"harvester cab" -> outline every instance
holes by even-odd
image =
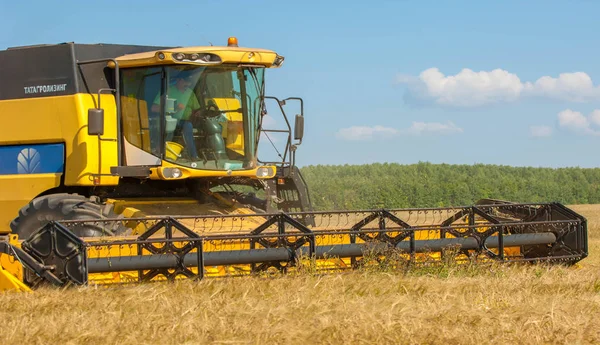
[[[229,276],[292,270],[307,262],[319,270],[332,271],[361,267],[393,253],[398,265],[447,260],[447,247],[454,248],[456,261],[478,260],[576,262],[587,256],[587,220],[560,203],[524,204],[496,201],[465,207],[417,209],[342,211],[313,211],[307,187],[295,162],[296,149],[302,142],[304,131],[304,106],[301,98],[279,99],[265,95],[265,70],[282,66],[284,58],[272,50],[239,47],[236,37],[229,38],[227,46],[173,47],[71,43],[11,48],[0,52],[0,113],[3,119],[0,134],[0,290],[28,290],[46,284],[61,286]],[[274,133],[285,134],[284,146],[276,160],[260,159],[259,145],[262,137]],[[284,129],[270,129],[265,127],[266,101],[275,102],[283,116]],[[288,102],[299,102],[299,111],[292,124],[284,109]]]
[[[279,68],[285,59],[271,50],[239,48],[235,37],[229,37],[228,47],[196,47],[163,49],[126,55],[105,60],[115,75],[114,87],[108,90],[116,95],[117,132],[121,147],[116,150],[123,155],[116,157],[116,164],[110,168],[110,176],[126,177],[159,181],[186,181],[195,197],[203,202],[208,198],[215,198],[232,208],[238,202],[262,211],[286,210],[310,211],[310,203],[306,187],[295,164],[295,149],[301,142],[301,134],[292,141],[292,128],[283,107],[281,111],[286,124],[287,143],[280,161],[263,162],[259,160],[258,144],[263,132],[262,121],[265,114],[264,98],[272,98],[282,105],[286,100],[265,96],[265,68]],[[88,134],[100,136],[104,131],[104,109],[99,106],[88,110]],[[239,192],[232,193],[210,192],[213,187],[240,185],[262,192],[262,199]],[[303,106],[296,118],[295,133],[303,133]],[[302,197],[291,200],[281,200],[290,191]],[[98,63],[94,60],[78,64]],[[102,173],[92,176],[100,180]],[[301,102],[301,98],[291,98]]]

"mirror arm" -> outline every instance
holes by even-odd
[[[98,102],[97,109],[101,109],[101,100],[100,95],[103,93],[109,93],[116,92],[116,89],[106,88],[102,88],[98,90]]]
[[[101,97],[100,97],[102,93],[110,93],[117,91],[114,89],[103,89],[98,89],[98,99],[96,108],[92,108],[88,109],[88,135],[97,135],[99,140],[101,140],[100,136],[104,134],[104,112],[101,106]],[[90,132],[90,122],[92,125],[91,130]]]

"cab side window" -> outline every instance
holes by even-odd
[[[147,152],[160,156],[160,128],[161,122],[158,114],[151,111],[151,107],[157,94],[160,94],[161,86],[161,68],[145,68],[127,69],[121,71],[121,102],[123,130],[123,134],[126,140],[131,144]]]

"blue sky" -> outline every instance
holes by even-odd
[[[53,2],[0,2],[0,48],[41,43],[79,42],[185,46],[226,43],[228,36],[236,36],[242,46],[272,49],[287,57],[283,68],[267,71],[267,94],[282,98],[297,95],[305,100],[306,129],[304,141],[297,154],[297,164],[358,164],[378,162],[414,163],[420,161],[455,164],[477,163],[553,167],[571,166],[600,167],[600,102],[599,23],[600,2],[594,1],[306,1],[299,2],[245,1],[202,1],[170,2],[146,0],[113,7],[107,2],[61,1],[61,9]],[[275,124],[283,123],[272,105],[269,110]]]

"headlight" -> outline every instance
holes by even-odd
[[[205,64],[219,64],[223,61],[218,55],[210,53],[183,53],[180,52],[172,54],[173,59],[178,62],[193,62]]]
[[[182,176],[182,173],[180,169],[178,168],[164,168],[163,171],[163,175],[167,178],[178,178]]]
[[[277,67],[281,67],[283,64],[285,58],[282,56],[277,55],[273,63],[273,65]]]
[[[260,178],[265,178],[274,175],[274,172],[272,167],[259,167],[256,172],[256,176]]]

